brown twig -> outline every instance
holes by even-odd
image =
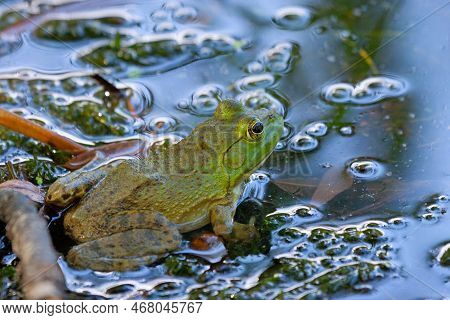
[[[142,152],[145,144],[142,140],[138,139],[121,141],[90,148],[79,144],[31,121],[23,118],[7,110],[0,108],[0,125],[51,146],[59,150],[67,152],[75,156],[63,165],[66,169],[75,170],[85,165],[95,158],[101,155],[104,158],[109,158],[127,155],[136,155]]]
[[[0,125],[12,130],[23,134],[29,137],[37,140],[63,151],[73,154],[78,154],[89,150],[90,149],[41,126],[33,122],[23,118],[7,110],[0,108]]]
[[[5,188],[0,190],[0,218],[6,225],[7,236],[11,241],[13,250],[20,260],[21,288],[26,299],[63,299],[65,296],[65,284],[64,277],[57,263],[57,255],[53,247],[48,231],[46,221],[38,213],[35,204],[22,194],[18,192]]]

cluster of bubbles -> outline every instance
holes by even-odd
[[[313,13],[309,8],[300,6],[289,6],[278,9],[272,18],[272,20],[276,26],[282,29],[291,30],[300,30],[304,29],[309,26],[313,17]]]
[[[244,72],[251,74],[262,74],[265,72],[273,74],[285,74],[292,70],[293,66],[299,57],[299,46],[297,43],[289,41],[281,41],[283,42],[278,42],[269,48],[263,51],[256,60],[249,62],[244,68]]]
[[[444,194],[432,196],[430,200],[425,202],[424,206],[420,207],[416,215],[420,220],[432,223],[437,222],[441,218],[448,212],[449,208],[449,196]]]
[[[139,115],[144,115],[151,107],[153,100],[150,90],[139,82],[122,82],[117,84],[116,88],[120,93],[110,91],[88,76],[80,76],[70,78],[49,80],[36,78],[32,80],[12,79],[6,79],[0,80],[0,102],[11,107],[27,105],[27,110],[32,111],[28,118],[38,121],[53,129],[62,130],[61,134],[69,136],[79,142],[91,144],[84,136],[96,136],[96,139],[109,136],[128,135],[145,125]]]
[[[244,69],[248,74],[234,82],[233,88],[237,90],[236,99],[244,105],[250,108],[255,109],[265,108],[273,110],[283,116],[285,116],[288,103],[287,99],[278,92],[271,88],[275,86],[281,75],[290,71],[294,62],[299,56],[299,49],[298,45],[292,42],[278,42],[268,49],[262,52],[258,59],[247,64]],[[212,115],[217,107],[224,93],[224,89],[217,85],[210,84],[198,88],[191,96],[190,100],[184,100],[178,103],[178,108],[196,115],[207,116]]]
[[[34,34],[37,38],[53,41],[82,41],[86,39],[114,38],[117,34],[124,35],[131,34],[133,29],[137,26],[138,21],[133,20],[131,16],[125,15],[123,11],[117,11],[113,12],[108,12],[110,16],[94,18],[77,18],[50,20],[45,22],[35,29]]]
[[[249,73],[259,73],[265,71],[273,73],[283,74],[288,72],[292,70],[294,64],[300,56],[299,51],[299,46],[297,43],[289,41],[283,41],[274,44],[274,45],[261,53],[256,61],[250,62],[244,69]]]
[[[276,211],[268,215],[268,217],[275,217],[280,216],[289,217],[290,224],[295,225],[300,225],[308,222],[318,221],[322,219],[324,215],[320,210],[315,207],[311,205],[303,204],[298,204],[291,206],[277,209]]]
[[[117,72],[126,71],[129,77],[133,77],[140,76],[144,74],[153,74],[165,72],[200,59],[205,59],[238,51],[247,46],[248,42],[233,36],[225,34],[212,32],[208,32],[197,29],[184,29],[178,31],[168,32],[160,34],[148,34],[138,37],[121,40],[120,46],[115,45],[114,42],[104,42],[95,45],[85,50],[81,58],[85,62],[96,65],[97,67],[114,68]]]
[[[176,23],[186,24],[187,23],[192,23],[196,21],[198,14],[196,8],[190,6],[186,6],[182,3],[177,1],[168,1],[160,8],[152,12],[150,16],[155,23],[153,30],[157,33],[168,32],[176,30]]]
[[[271,109],[285,117],[288,100],[276,91],[272,89],[277,83],[283,74],[288,73],[292,68],[294,63],[299,57],[299,47],[297,43],[286,41],[275,43],[275,44],[262,52],[256,60],[249,63],[243,68],[247,75],[234,82],[234,87],[239,93],[236,98],[242,103],[248,107],[256,109],[262,108]]]
[[[313,122],[307,125],[290,139],[288,144],[288,148],[293,151],[302,152],[308,152],[313,150],[317,148],[319,144],[318,138],[326,135],[328,130],[328,126],[324,122],[318,121],[317,122]]]
[[[272,90],[256,89],[258,90],[254,90],[241,93],[236,96],[237,100],[247,107],[254,109],[259,109],[263,108],[273,110],[283,116],[285,116],[287,104],[285,99],[284,99],[274,91]]]
[[[347,171],[354,179],[361,180],[375,180],[383,176],[385,172],[384,165],[378,160],[365,157],[367,158],[360,158],[354,159],[349,162],[347,166]]]
[[[375,103],[388,98],[400,97],[405,94],[407,90],[407,86],[405,81],[389,76],[379,76],[377,77],[370,77],[360,82],[354,86],[348,83],[339,83],[326,86],[322,92],[322,96],[325,101],[332,103],[341,104],[348,103],[360,105],[366,105]]]
[[[371,287],[368,282],[385,277],[387,273],[394,271],[388,264],[394,257],[395,249],[392,244],[391,223],[373,220],[358,224],[350,224],[337,227],[317,226],[303,227],[302,223],[319,219],[322,213],[313,207],[306,205],[298,205],[293,207],[281,208],[264,219],[270,228],[270,252],[266,255],[255,255],[243,257],[229,257],[214,267],[193,251],[170,256],[156,266],[144,267],[136,271],[119,273],[104,273],[87,270],[73,270],[60,260],[60,265],[65,275],[68,287],[71,291],[98,295],[109,298],[132,298],[143,294],[152,299],[168,297],[199,299],[218,297],[224,299],[233,297],[245,299],[302,298],[329,298],[341,290],[347,289],[370,291]],[[253,269],[256,262],[262,267],[258,271],[259,281],[255,283]]]

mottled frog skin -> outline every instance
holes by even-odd
[[[67,258],[70,264],[76,267],[105,271],[133,269],[153,262],[163,255],[178,248],[182,239],[180,233],[191,231],[211,223],[216,234],[226,237],[241,237],[249,228],[232,222],[243,183],[263,162],[273,151],[282,134],[283,120],[281,116],[265,109],[256,110],[250,109],[230,100],[225,100],[220,103],[213,117],[197,126],[189,136],[176,144],[164,144],[151,147],[147,157],[141,159],[125,160],[116,165],[111,165],[88,171],[76,171],[57,180],[49,189],[46,200],[49,204],[64,206],[80,201],[69,209],[64,218],[64,227],[68,235],[79,244],[69,251]]]

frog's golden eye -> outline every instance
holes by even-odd
[[[262,122],[258,120],[254,120],[250,122],[248,128],[248,134],[251,139],[255,139],[259,138],[262,134],[264,130],[264,126]]]

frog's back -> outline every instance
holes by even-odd
[[[74,238],[83,241],[95,235],[76,235],[80,225],[84,226],[83,230],[101,230],[100,224],[118,220],[111,218],[126,213],[159,212],[165,215],[170,221],[181,226],[191,224],[197,227],[209,223],[209,209],[223,198],[227,191],[228,183],[225,173],[220,171],[201,173],[201,168],[182,168],[167,161],[171,155],[164,152],[160,157],[156,156],[152,161],[146,160],[128,160],[123,162],[115,168],[82,199],[79,204],[69,211],[64,221],[65,227]],[[95,225],[94,229],[89,227],[90,224]],[[186,227],[184,231],[194,228]]]

